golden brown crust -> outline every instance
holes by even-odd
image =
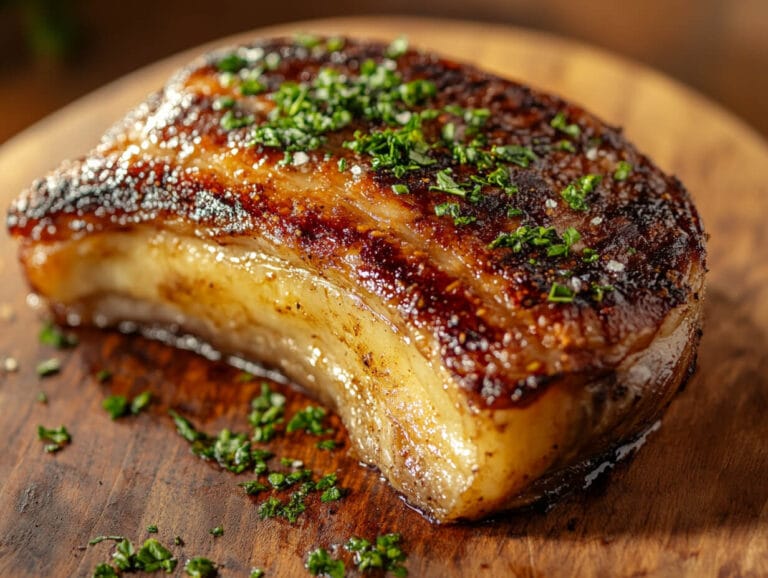
[[[213,54],[187,68],[113,130],[90,156],[65,165],[36,183],[12,205],[7,222],[12,234],[35,244],[146,224],[186,231],[227,244],[245,236],[288,247],[311,269],[371,296],[399,315],[415,335],[423,334],[466,394],[470,404],[480,408],[506,408],[531,404],[550,382],[585,384],[613,375],[624,359],[646,347],[672,310],[697,298],[705,265],[704,233],[688,193],[677,179],[665,175],[612,128],[588,113],[557,98],[428,53],[410,51],[396,59],[403,80],[428,79],[438,88],[431,107],[487,108],[491,113],[484,129],[489,144],[530,146],[537,158],[529,167],[508,166],[517,191],[513,196],[491,186],[476,204],[428,189],[438,171],[451,166],[457,179],[469,171],[446,151],[436,151],[438,162],[396,178],[389,172],[372,170],[369,160],[341,146],[354,130],[372,128],[360,120],[332,135],[321,149],[309,151],[306,163],[282,166],[282,152],[249,143],[250,127],[226,131],[219,125],[224,112],[213,108],[216,97],[233,95],[238,110],[264,120],[270,105],[267,95],[243,96],[220,84],[215,64],[224,53]],[[365,59],[383,60],[386,46],[348,40],[341,51],[308,50],[285,39],[252,44],[247,50],[281,54],[278,68],[263,75],[271,91],[285,80],[310,81],[322,67],[330,66],[346,74],[356,74]],[[579,230],[582,243],[600,253],[599,260],[587,264],[578,252],[552,261],[542,249],[488,248],[500,233],[514,231],[520,224]],[[586,173],[604,176],[588,197],[589,211],[573,211],[562,199],[559,191]],[[475,222],[461,226],[435,214],[436,204],[455,201]],[[560,111],[581,130],[567,138],[573,151],[557,148],[564,135],[550,125]],[[576,293],[572,303],[550,303],[546,297],[554,282],[570,286]],[[620,160],[634,168],[624,181],[611,177]],[[336,164],[340,155],[362,170],[340,172]],[[391,188],[396,182],[408,185],[411,194],[397,196]],[[612,285],[599,301],[589,287]],[[521,216],[508,217],[509,208],[519,209]]]

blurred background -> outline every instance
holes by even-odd
[[[235,0],[130,0],[0,0],[0,143],[51,112],[82,95],[137,68],[174,53],[226,35],[266,25],[320,17],[385,13],[469,19],[526,27],[580,40],[640,61],[675,78],[710,97],[746,121],[764,136],[768,136],[768,0],[421,0],[323,0],[281,0],[272,2]]]

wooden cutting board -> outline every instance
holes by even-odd
[[[306,553],[319,546],[333,548],[354,535],[372,537],[381,532],[402,532],[411,576],[768,576],[768,193],[768,148],[749,128],[698,95],[653,72],[600,51],[554,37],[510,28],[436,20],[367,18],[310,22],[247,33],[238,39],[295,31],[336,32],[387,39],[406,33],[412,42],[565,96],[625,129],[629,138],[690,188],[710,234],[706,326],[697,374],[667,410],[661,426],[634,459],[591,488],[559,503],[549,512],[524,512],[473,525],[437,527],[407,507],[377,474],[358,465],[347,444],[333,453],[317,451],[312,440],[295,434],[274,445],[277,453],[301,459],[318,472],[337,471],[350,496],[336,504],[313,503],[294,526],[283,520],[259,520],[256,502],[235,485],[243,479],[198,460],[175,432],[166,408],[175,406],[208,431],[228,427],[245,430],[248,401],[258,392],[259,383],[239,383],[236,369],[138,337],[79,330],[80,346],[63,353],[38,344],[38,314],[25,305],[26,289],[15,260],[15,248],[6,235],[0,235],[0,357],[12,356],[21,364],[17,373],[0,373],[0,566],[0,576],[89,576],[96,564],[109,558],[109,543],[82,549],[95,534],[120,534],[143,542],[148,524],[157,524],[162,543],[180,534],[185,544],[171,548],[180,559],[201,555],[220,563],[222,576],[247,576],[252,565],[266,569],[268,576],[303,576]],[[172,70],[208,46],[149,67],[106,87],[42,121],[0,148],[0,205],[4,210],[17,191],[64,159],[87,151],[107,126],[162,83]],[[157,399],[148,412],[114,423],[100,407],[109,393],[133,395],[149,388]],[[37,425],[68,425],[73,443],[58,455],[45,454],[36,434]],[[35,363],[52,355],[62,359],[62,374],[42,380],[35,375]],[[115,375],[109,383],[100,383],[95,375],[104,368]],[[294,408],[310,402],[297,393],[289,393]],[[225,535],[214,539],[208,530],[221,524]],[[48,393],[48,404],[35,401],[39,390]]]

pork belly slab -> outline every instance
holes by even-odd
[[[230,353],[274,367],[338,412],[361,459],[377,467],[407,500],[437,521],[474,519],[533,501],[588,468],[591,460],[633,439],[655,422],[693,366],[700,324],[705,259],[704,232],[688,193],[677,179],[665,175],[612,127],[559,98],[395,42],[390,45],[339,38],[267,39],[209,54],[190,64],[113,128],[87,157],[67,162],[23,192],[10,208],[7,225],[20,244],[20,258],[32,289],[45,298],[58,315],[111,326],[124,321],[181,328]]]

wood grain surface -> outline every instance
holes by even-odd
[[[57,352],[37,342],[40,312],[29,308],[12,241],[0,234],[0,358],[18,359],[20,370],[0,375],[0,576],[90,576],[95,565],[109,557],[110,543],[82,549],[95,534],[120,534],[143,542],[148,524],[158,524],[160,540],[168,545],[179,534],[185,545],[171,548],[182,562],[189,556],[206,556],[220,564],[221,576],[247,576],[252,565],[265,569],[268,576],[303,576],[306,553],[317,547],[334,548],[353,534],[370,538],[381,532],[402,532],[410,576],[530,576],[768,576],[768,225],[768,148],[752,131],[696,94],[642,67],[569,41],[514,29],[443,21],[392,18],[319,21],[247,33],[238,39],[297,31],[337,32],[387,39],[405,32],[413,43],[563,95],[625,129],[629,139],[690,188],[710,234],[706,323],[696,375],[672,403],[659,430],[651,434],[644,449],[597,484],[558,503],[550,512],[523,511],[473,525],[437,527],[409,509],[375,472],[359,466],[346,444],[334,453],[318,451],[304,435],[290,435],[273,445],[278,454],[302,459],[317,472],[338,471],[341,485],[351,490],[345,501],[325,505],[314,499],[295,526],[283,520],[259,520],[257,499],[246,497],[236,483],[246,480],[198,460],[175,432],[166,408],[176,407],[209,432],[224,427],[245,430],[249,400],[258,392],[259,382],[239,383],[234,368],[134,336],[79,329],[80,345],[69,351]],[[41,122],[0,148],[0,205],[5,209],[17,191],[64,159],[87,151],[106,127],[163,82],[171,71],[207,46],[136,73],[102,89]],[[135,394],[148,388],[157,399],[148,412],[113,423],[100,405],[109,393]],[[37,425],[66,425],[74,436],[71,445],[56,455],[45,454],[36,434]],[[62,359],[62,373],[42,380],[35,375],[35,363],[52,355]],[[302,407],[310,401],[288,387],[291,407]],[[102,368],[114,372],[112,381],[101,384],[95,376]],[[226,533],[215,540],[208,531],[221,523]],[[48,393],[48,404],[35,401],[39,390]]]

